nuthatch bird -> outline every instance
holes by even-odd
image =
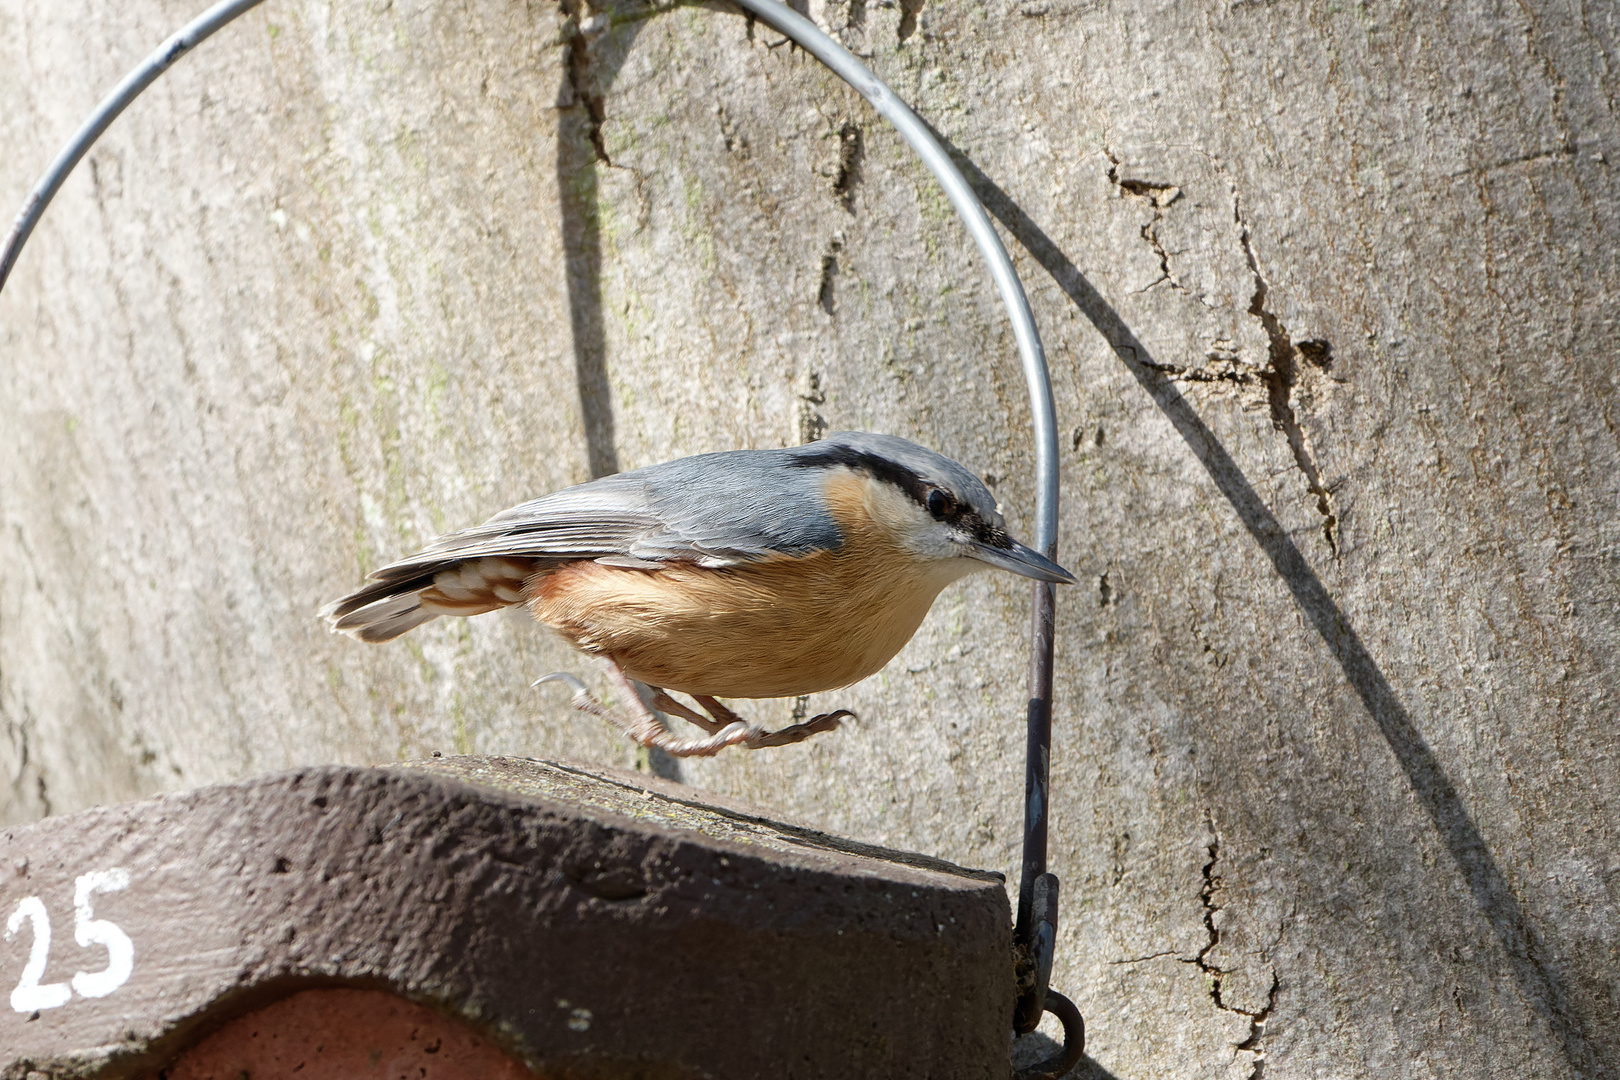
[[[602,478],[514,506],[479,526],[435,539],[423,552],[376,570],[370,583],[322,610],[332,629],[368,642],[385,642],[439,616],[469,616],[520,603],[581,651],[603,657],[627,695],[628,718],[598,703],[571,674],[546,675],[574,687],[576,708],[616,723],[637,742],[678,756],[709,755],[736,743],[752,748],[789,744],[837,727],[845,709],[773,732],[744,721],[715,698],[786,698],[844,687],[879,671],[909,641],[945,585],[988,566],[1047,582],[1074,583],[1070,572],[1009,536],[993,496],[979,479],[957,462],[898,437],[847,431],[793,448],[709,453]],[[705,738],[678,739],[643,701],[636,684],[648,688],[654,708],[690,721],[706,732]],[[707,717],[670,697],[668,691],[686,692],[708,713]]]

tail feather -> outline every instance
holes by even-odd
[[[419,590],[392,595],[388,595],[342,614],[328,617],[332,630],[340,632],[355,631],[372,624],[399,617],[419,608]]]
[[[333,630],[348,629],[337,625],[339,621],[380,601],[408,593],[413,594],[432,585],[435,573],[443,567],[435,566],[406,578],[374,581],[327,605],[320,610],[319,615],[331,624]]]
[[[357,628],[351,633],[360,640],[370,643],[382,643],[400,636],[419,625],[437,618],[438,614],[414,605],[406,610]]]
[[[399,563],[375,572],[369,584],[326,606],[320,613],[332,629],[372,643],[388,641],[442,615],[471,616],[523,601],[527,582],[540,566],[539,560],[501,557],[487,557],[462,560]]]

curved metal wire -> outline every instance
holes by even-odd
[[[132,71],[106,96],[64,147],[31,191],[0,250],[0,291],[7,279],[33,229],[64,181],[91,146],[130,103],[177,60],[225,25],[264,0],[222,0],[169,38]]]
[[[1057,539],[1059,484],[1055,405],[1044,351],[1022,283],[986,211],[951,157],[915,112],[851,53],[808,19],[777,0],[733,0],[737,5],[788,36],[860,93],[882,117],[890,122],[934,175],[980,250],[1007,309],[1022,360],[1030,397],[1037,454],[1037,504],[1032,546],[1053,558]]]
[[[1022,283],[982,204],[944,148],[912,109],[852,54],[808,19],[776,0],[732,0],[797,43],[860,93],[900,134],[933,173],[983,255],[1007,309],[1019,349],[1030,396],[1037,462],[1034,546],[1049,557],[1056,557],[1059,498],[1059,458],[1054,402],[1045,354]],[[1048,583],[1033,586],[1030,692],[1027,706],[1025,824],[1015,942],[1038,969],[1037,977],[1018,1001],[1016,1027],[1031,1031],[1044,1010],[1052,952],[1038,940],[1056,923],[1056,888],[1036,912],[1037,883],[1047,874],[1050,733],[1055,621],[1055,589]]]
[[[914,111],[846,49],[809,20],[776,0],[733,0],[741,8],[792,39],[860,93],[901,135],[936,178],[981,252],[1008,311],[1030,395],[1036,451],[1036,508],[1032,546],[1049,557],[1056,557],[1059,493],[1059,463],[1054,399],[1044,351],[1022,283],[983,206],[942,145]],[[1031,986],[1019,999],[1016,1023],[1020,1030],[1032,1030],[1049,1001],[1059,1009],[1067,1034],[1080,1013],[1065,997],[1047,990],[1056,927],[1057,879],[1046,872],[1047,826],[1055,590],[1052,585],[1038,582],[1033,589],[1032,647],[1027,725],[1024,848],[1015,939],[1035,970]],[[125,107],[185,53],[263,0],[222,0],[172,36],[120,82],[76,132],[32,190],[0,251],[0,290],[46,207],[77,163]],[[1063,1057],[1078,1060],[1079,1048],[1066,1045]]]

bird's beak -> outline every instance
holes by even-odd
[[[1055,562],[1036,551],[1016,541],[1010,541],[1010,548],[1000,548],[976,542],[968,543],[966,554],[1001,569],[1032,579],[1054,583],[1074,584],[1078,581],[1073,575]]]

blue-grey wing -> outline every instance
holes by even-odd
[[[640,540],[631,554],[650,559],[686,559],[709,565],[726,565],[776,555],[802,555],[839,546],[842,537],[825,501],[824,474],[794,466],[799,448],[780,450],[751,450],[702,455],[643,470],[648,486],[649,505],[661,522],[661,530]]]
[[[377,570],[371,577],[387,581],[419,574],[429,566],[489,556],[507,556],[559,560],[593,559],[626,565],[686,560],[708,566],[727,566],[776,554],[804,554],[840,543],[839,531],[827,511],[819,478],[811,471],[784,467],[792,451],[761,450],[707,454],[606,477],[509,508],[476,527],[438,538],[419,554]]]
[[[660,530],[659,519],[649,506],[645,484],[621,474],[556,492],[505,510],[478,526],[440,537],[407,562],[461,560],[490,556],[522,556],[568,560],[627,554],[639,538]]]

